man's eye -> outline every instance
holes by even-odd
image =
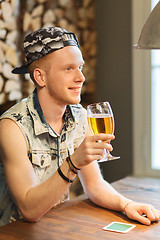
[[[73,68],[70,67],[66,68],[67,71],[72,70],[72,69]]]

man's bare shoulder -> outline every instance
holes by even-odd
[[[3,118],[5,119],[1,119],[0,122],[0,135],[6,132],[7,131],[8,132],[14,130],[20,131],[19,127],[18,126],[13,120],[8,118]]]
[[[23,134],[19,127],[13,120],[9,119],[5,118],[7,119],[2,119],[0,122],[0,149],[5,159],[8,158],[8,159],[15,154],[16,156],[16,152],[21,152],[26,153],[27,149],[26,142]]]

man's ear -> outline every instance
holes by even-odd
[[[34,71],[33,75],[36,82],[40,87],[44,87],[46,83],[45,79],[46,75],[44,70],[38,68],[37,67]]]

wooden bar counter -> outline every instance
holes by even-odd
[[[97,206],[87,199],[86,195],[83,195],[75,199],[64,203],[53,208],[36,223],[30,223],[19,221],[0,227],[0,240],[71,240],[101,240],[105,239],[110,240],[136,240],[140,240],[144,239],[147,240],[160,239],[160,222],[155,222],[150,226],[146,226],[134,221],[128,219],[123,213],[107,210]],[[112,186],[125,196],[130,198],[133,200],[153,204],[158,209],[160,209],[160,179],[127,177],[112,184]],[[106,231],[101,228],[114,221],[134,224],[137,226],[126,234]]]

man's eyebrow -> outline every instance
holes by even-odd
[[[72,65],[71,66],[77,65],[77,64],[70,62],[67,63],[63,65],[66,66]],[[85,61],[83,61],[78,64],[79,65],[84,65],[85,63]]]

